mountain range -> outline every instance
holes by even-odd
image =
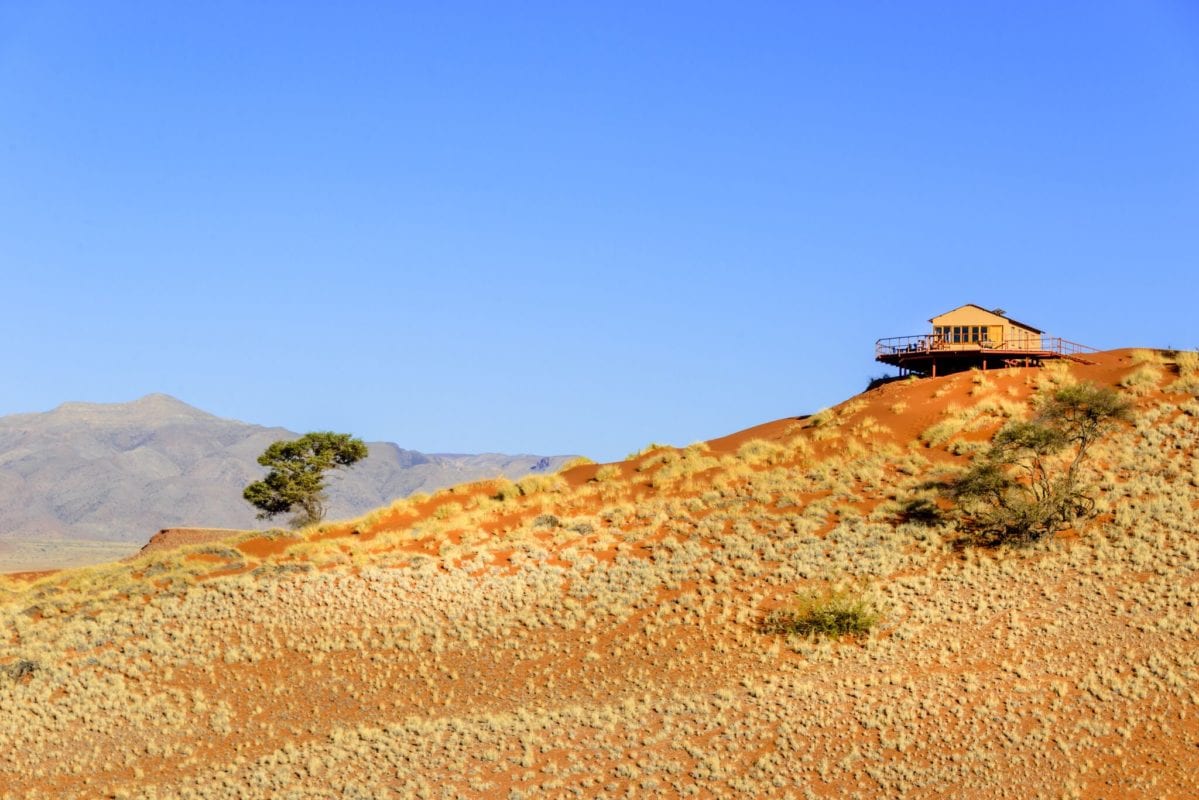
[[[282,427],[267,427],[218,417],[165,394],[151,394],[129,403],[65,403],[48,412],[0,416],[0,540],[142,542],[160,528],[186,526],[248,528],[268,526],[240,496],[245,485],[266,473],[255,461],[269,443],[299,435]],[[553,471],[571,456],[425,454],[387,442],[369,442],[370,457],[349,469],[330,474],[329,518],[353,516],[415,492],[430,491],[460,482],[499,476],[517,477],[538,471]]]

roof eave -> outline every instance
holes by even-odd
[[[985,307],[972,303],[967,303],[949,310],[937,316],[942,316],[967,307],[972,307],[995,315],[1015,325],[1037,334],[1043,334],[1045,331],[1015,320],[1003,314],[995,314],[994,310],[983,308]],[[931,325],[936,317],[935,317],[928,320]]]

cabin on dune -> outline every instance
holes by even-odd
[[[1036,327],[1011,319],[1002,308],[990,310],[976,304],[966,304],[929,319],[933,329],[930,333],[881,339],[876,342],[876,360],[899,368],[902,374],[936,376],[976,368],[984,369],[1020,366],[1038,366],[1049,360],[1065,359],[1086,363],[1085,354],[1097,352],[1092,348],[1057,337],[1052,337]]]

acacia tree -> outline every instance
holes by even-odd
[[[244,498],[259,509],[258,518],[264,520],[296,509],[292,522],[297,528],[322,520],[325,515],[325,472],[348,467],[368,456],[368,448],[362,441],[347,434],[328,432],[311,432],[295,440],[273,442],[258,459],[258,463],[271,469],[264,479],[248,484],[243,493]]]
[[[978,542],[988,544],[1027,543],[1068,527],[1075,519],[1094,514],[1094,501],[1079,481],[1079,472],[1091,446],[1119,422],[1131,419],[1131,405],[1112,388],[1083,383],[1060,388],[1040,403],[1034,420],[1011,423],[997,433],[990,448],[961,476],[946,485],[946,493],[955,502],[966,527]]]

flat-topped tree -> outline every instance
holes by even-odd
[[[310,432],[295,440],[273,442],[258,459],[258,463],[271,469],[266,477],[247,486],[243,493],[244,498],[259,509],[258,518],[265,519],[296,510],[291,523],[298,527],[321,521],[326,514],[325,473],[330,470],[348,467],[368,456],[368,449],[364,442],[348,434],[328,432]]]

